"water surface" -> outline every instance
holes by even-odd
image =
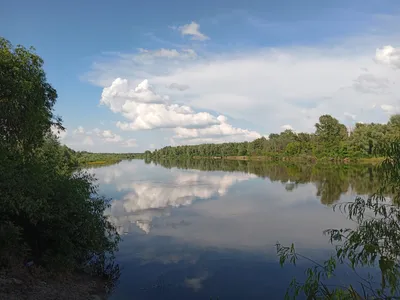
[[[340,201],[352,201],[358,193],[363,195],[373,191],[378,183],[372,167],[333,165],[324,166],[278,165],[269,163],[208,160],[182,161],[165,161],[156,164],[138,160],[132,160],[105,167],[92,169],[98,179],[101,193],[113,199],[110,213],[123,238],[116,259],[123,269],[120,281],[110,299],[226,299],[282,299],[289,283],[294,276],[300,279],[304,277],[304,269],[310,265],[305,261],[296,267],[286,266],[282,269],[279,265],[274,246],[277,241],[287,245],[294,242],[298,251],[316,260],[322,260],[329,256],[333,248],[323,231],[329,228],[341,228],[354,226],[345,215],[333,211],[331,205]],[[357,280],[343,271],[337,282],[348,283]]]

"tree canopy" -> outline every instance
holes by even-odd
[[[61,124],[61,119],[55,116],[53,110],[57,97],[57,91],[47,82],[45,73],[43,69],[43,60],[35,53],[33,48],[29,49],[19,45],[15,47],[8,41],[0,37],[0,134],[3,146],[7,145],[11,149],[29,152],[42,143],[45,136],[53,125],[57,128],[62,129]]]

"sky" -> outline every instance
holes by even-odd
[[[140,152],[170,145],[248,141],[287,129],[312,132],[320,114],[330,114],[351,128],[357,122],[386,123],[390,115],[400,112],[400,0],[384,0],[320,1],[314,0],[260,1],[256,0],[242,1],[232,0],[206,1],[102,1],[0,0],[0,34],[14,44],[33,46],[45,62],[44,66],[48,80],[58,92],[58,101],[54,110],[62,117],[67,130],[60,134],[61,141],[73,149],[97,152]]]

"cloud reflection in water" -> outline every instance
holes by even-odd
[[[96,175],[100,181],[108,184],[114,183],[123,196],[112,201],[110,211],[111,219],[117,226],[121,234],[126,233],[132,230],[131,224],[134,224],[145,233],[149,233],[152,227],[152,222],[154,218],[169,216],[171,209],[191,205],[197,200],[205,200],[225,195],[230,187],[236,183],[258,177],[254,174],[236,173],[218,173],[210,174],[205,172],[194,170],[170,170],[168,180],[161,181],[157,181],[153,179],[142,178],[136,174],[135,169],[130,170],[125,165],[125,161],[120,164],[102,169],[96,169]],[[182,222],[179,224],[173,224],[172,226],[186,225]]]

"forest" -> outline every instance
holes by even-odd
[[[329,115],[322,115],[316,124],[314,133],[297,133],[291,130],[286,130],[278,134],[270,134],[267,138],[263,137],[250,142],[212,144],[190,145],[178,146],[174,147],[168,146],[157,150],[145,152],[146,157],[152,158],[167,157],[229,157],[234,158],[238,156],[264,156],[272,158],[290,157],[294,157],[312,160],[320,159],[324,158],[329,159],[350,159],[371,158],[375,156],[376,146],[380,144],[387,144],[396,139],[400,133],[400,115],[392,115],[386,124],[368,123],[370,124],[357,123],[353,129],[349,130],[335,118]]]

